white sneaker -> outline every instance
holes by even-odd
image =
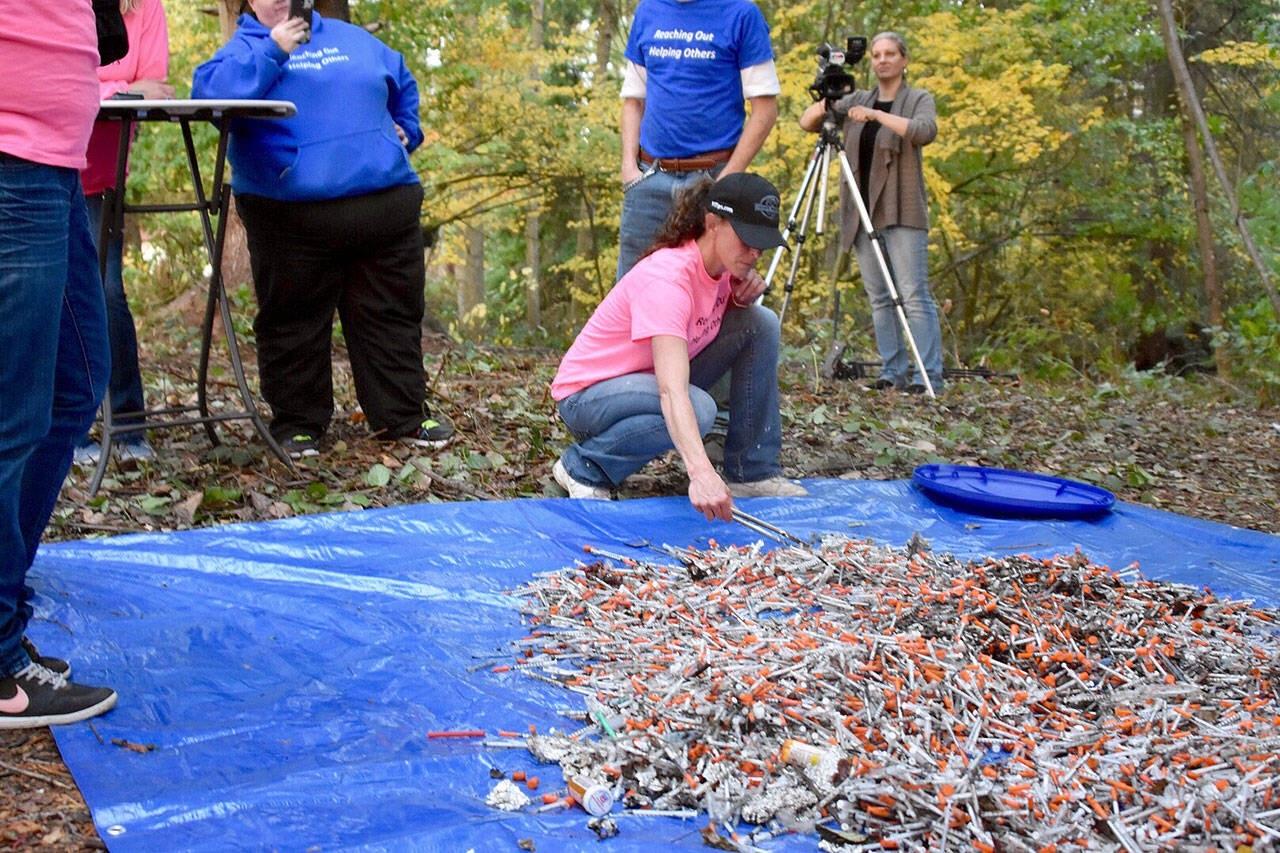
[[[807,490],[800,484],[780,476],[749,482],[727,482],[726,484],[731,494],[735,497],[791,497],[804,496],[808,494]]]
[[[101,454],[101,446],[96,442],[90,442],[92,443],[74,448],[73,455],[73,465],[80,468],[87,468],[96,467],[99,461]]]
[[[154,450],[145,438],[140,441],[121,442],[115,445],[116,456],[122,463],[131,464],[144,462],[149,463],[154,461],[156,457]]]
[[[559,458],[553,467],[553,476],[555,480],[568,494],[570,499],[611,500],[610,490],[606,488],[592,485],[578,481],[571,476],[563,465],[563,460]]]

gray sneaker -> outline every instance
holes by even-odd
[[[748,497],[793,497],[804,496],[808,494],[807,490],[798,483],[780,476],[749,482],[727,482],[726,484],[731,494],[735,497],[743,498]]]
[[[79,468],[89,468],[96,467],[99,461],[101,454],[101,447],[96,441],[89,444],[75,448],[73,452],[73,465]]]
[[[555,480],[568,494],[571,499],[611,500],[610,490],[604,487],[596,486],[578,481],[572,477],[564,466],[562,459],[558,459],[553,468],[553,476]]]
[[[149,463],[155,461],[156,455],[153,449],[145,438],[126,441],[121,441],[113,448],[116,456],[119,461],[126,464]]]

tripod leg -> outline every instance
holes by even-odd
[[[901,297],[893,276],[883,235],[875,230],[858,188],[845,152],[841,149],[838,153],[843,175],[858,211],[861,224],[871,239],[871,243],[878,265],[887,285],[903,335],[908,344],[915,364],[929,398],[936,398],[936,394],[926,370],[915,340],[910,328]]]
[[[822,152],[821,146],[815,148],[808,165],[800,188],[788,217],[787,225],[783,232],[783,239],[787,240],[796,226],[796,216],[807,191],[818,167]],[[781,259],[783,247],[779,247],[775,251],[764,279],[767,287],[771,284]]]
[[[815,200],[819,195],[819,187],[826,188],[822,181],[822,174],[814,172],[812,181],[802,188],[802,193],[798,201],[803,198],[804,208],[798,231],[795,238],[791,264],[784,288],[784,297],[779,316],[779,322],[784,321],[793,289],[804,244],[807,238],[807,230],[809,219],[814,207]],[[821,207],[819,207],[819,218],[821,215]],[[825,145],[823,156],[825,160]],[[825,197],[825,190],[821,194]]]

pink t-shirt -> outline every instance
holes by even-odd
[[[168,75],[169,54],[166,16],[161,0],[144,0],[123,17],[129,40],[129,51],[122,59],[98,69],[99,96],[102,101],[129,89],[138,80],[165,80]],[[120,135],[120,122],[101,121],[94,124],[87,152],[88,165],[81,175],[84,192],[89,196],[114,186]]]
[[[97,33],[91,0],[61,0],[33,5],[29,0],[0,0],[0,152],[41,164],[79,169],[86,164],[85,152],[94,118],[98,112]]]
[[[730,275],[726,272],[716,279],[707,274],[697,242],[692,240],[676,248],[662,249],[641,260],[605,297],[563,358],[551,388],[553,398],[558,401],[600,381],[632,373],[654,371],[651,337],[668,334],[686,340],[691,360],[716,337],[731,294]]]

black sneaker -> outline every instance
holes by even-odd
[[[103,713],[115,706],[118,696],[111,688],[89,686],[73,683],[37,663],[33,662],[17,674],[0,679],[0,729],[23,729],[78,722]]]
[[[444,414],[437,414],[426,419],[422,422],[417,432],[406,436],[403,440],[416,447],[435,449],[442,448],[447,445],[454,435],[455,431],[453,424]]]
[[[305,458],[319,456],[319,443],[316,437],[308,433],[298,433],[279,442],[281,447],[294,460]]]
[[[911,383],[906,388],[906,393],[913,395],[923,395],[927,390],[925,385],[921,383]]]
[[[22,646],[32,661],[65,678],[70,677],[71,669],[70,663],[59,658],[41,655],[34,643],[24,635],[21,640]]]
[[[868,390],[878,391],[893,390],[895,386],[894,382],[883,377],[876,379],[872,382],[867,383],[864,387]]]

